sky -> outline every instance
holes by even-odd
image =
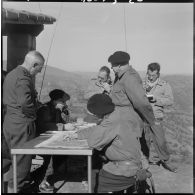
[[[137,71],[145,71],[149,63],[158,62],[161,66],[161,73],[168,74],[192,74],[193,70],[193,3],[136,3],[132,4],[128,3],[87,3],[47,2],[3,2],[3,7],[29,11],[54,16],[57,20],[53,25],[45,25],[43,30],[37,38],[37,50],[43,54],[48,62],[47,64],[67,71],[97,72],[102,65],[110,66],[107,58],[117,50],[126,51],[131,55],[130,63]],[[3,58],[6,59],[6,37],[3,40]],[[49,46],[51,46],[51,50],[49,54]],[[54,37],[52,44],[52,36]]]

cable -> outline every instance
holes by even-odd
[[[42,12],[40,2],[38,2],[39,10],[41,14]]]
[[[62,4],[60,7],[59,13],[57,19],[57,20],[53,34],[50,46],[48,52],[47,58],[46,59],[46,63],[43,75],[43,77],[40,90],[39,96],[38,100],[40,101],[41,91],[42,91],[43,83],[45,76],[45,74],[48,63],[49,56],[51,49],[54,39],[54,38],[56,31],[57,27],[61,14],[63,7],[63,1]]]
[[[125,7],[125,3],[123,7],[124,9],[124,27],[125,41],[125,49],[127,53],[127,43],[126,30],[126,20]]]

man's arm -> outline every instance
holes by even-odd
[[[141,116],[144,119],[151,125],[153,125],[155,120],[152,108],[145,94],[144,90],[142,86],[141,79],[139,82],[138,77],[137,79],[135,75],[124,75],[126,76],[124,84],[124,88],[126,93],[128,97],[135,109]]]
[[[113,126],[109,120],[110,119],[105,119],[107,120],[101,121],[103,122],[99,125],[89,128],[85,130],[82,130],[77,132],[78,136],[78,139],[87,139],[89,146],[98,150],[101,150],[114,139],[117,135],[116,128],[113,128]]]
[[[173,105],[174,101],[173,95],[171,87],[167,82],[164,86],[164,92],[163,96],[159,97],[155,97],[156,100],[155,105],[162,106],[169,106]]]
[[[104,89],[100,87],[97,87],[95,83],[96,81],[97,80],[93,79],[91,80],[90,81],[90,82],[86,91],[84,95],[84,99],[88,99],[87,100],[93,95],[99,93],[103,93]]]
[[[32,92],[33,94],[31,87],[31,82],[29,77],[22,77],[24,78],[19,78],[16,83],[16,87],[17,99],[18,104],[21,106],[22,110],[23,113],[28,117],[36,116],[36,111],[35,107],[36,107],[35,103],[35,99],[33,99]]]
[[[37,131],[41,133],[42,133],[49,130],[56,130],[57,128],[57,127],[56,123],[52,122],[51,121],[50,111],[48,107],[49,106],[43,106],[38,110],[37,115],[37,129],[38,127]]]

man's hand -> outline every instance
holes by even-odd
[[[108,91],[106,92],[110,93],[111,89],[110,85],[108,83],[104,82],[103,84],[102,82],[102,85],[105,91]]]
[[[61,103],[57,103],[56,108],[56,109],[60,109],[62,112],[62,108],[65,106]]]
[[[69,122],[69,116],[62,112],[61,115],[62,119],[66,122]]]
[[[70,140],[77,139],[78,138],[78,134],[76,133],[67,133],[67,134],[63,136],[63,140],[68,141],[72,141]]]

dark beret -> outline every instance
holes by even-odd
[[[115,107],[113,103],[111,98],[108,95],[104,94],[96,94],[92,96],[91,96],[88,101],[87,105],[87,109],[93,114],[98,116],[102,116],[112,112],[114,111],[114,107]]]
[[[130,55],[128,53],[121,51],[116,51],[115,53],[108,58],[108,62],[112,64],[112,66],[115,66],[124,65],[128,63],[130,59]]]
[[[64,98],[67,100],[71,99],[70,98],[70,95],[63,91],[64,90],[57,89],[52,90],[49,94],[49,95],[52,101],[55,100],[56,100]]]

